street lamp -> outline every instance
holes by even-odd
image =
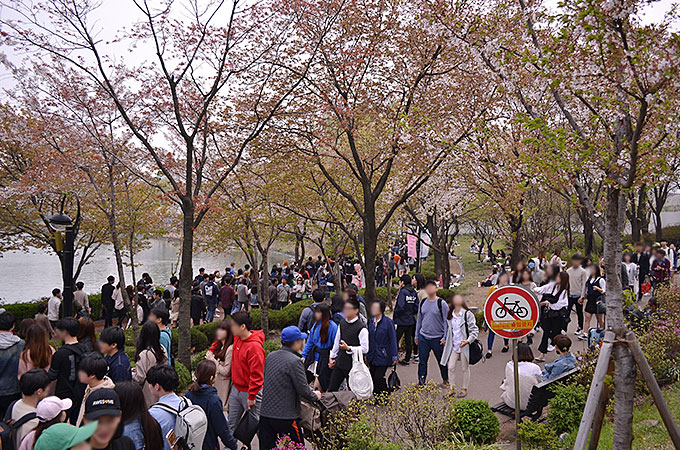
[[[75,223],[63,210],[66,196],[65,194],[61,202],[61,211],[50,216],[48,220],[51,228],[58,233],[65,232],[65,237],[62,252],[63,297],[63,317],[72,317],[73,313],[72,309],[73,299],[73,282],[74,250],[76,229],[80,218],[80,202],[76,196],[77,204],[77,215]]]

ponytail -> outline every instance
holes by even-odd
[[[198,363],[196,370],[196,378],[187,389],[191,392],[195,392],[200,391],[201,385],[210,384],[214,378],[216,373],[216,365],[214,361],[210,360],[203,360]]]

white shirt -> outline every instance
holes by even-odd
[[[367,327],[363,327],[359,333],[359,337],[360,347],[363,354],[367,354],[369,350],[369,335]],[[338,327],[338,330],[335,336],[334,344],[332,349],[330,353],[330,359],[336,359],[340,349],[339,350],[340,341],[342,340],[341,335],[340,327]],[[352,320],[346,321],[349,323],[353,323],[359,320],[359,315]],[[350,347],[350,351],[347,353],[352,354],[351,349],[354,347]]]
[[[452,348],[454,352],[458,353],[462,352],[460,346],[464,338],[461,329],[461,325],[465,311],[466,310],[462,309],[459,315],[456,315],[455,311],[452,312],[452,317],[449,321],[449,327],[452,331],[453,341],[453,346]]]
[[[541,287],[536,287],[533,291],[539,294],[551,294],[556,295],[559,288],[555,281],[552,281]],[[553,310],[559,310],[563,308],[568,306],[568,289],[564,289],[559,296],[558,301],[549,305],[549,308]]]
[[[520,375],[529,376],[542,376],[542,371],[540,367],[536,364],[532,362],[524,361],[520,361],[518,364],[518,371]],[[513,361],[509,361],[507,364],[507,367],[514,371],[513,365]]]
[[[52,296],[48,302],[48,311],[47,316],[49,321],[55,321],[59,320],[59,309],[62,300],[56,296]]]

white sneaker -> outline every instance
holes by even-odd
[[[548,345],[547,350],[549,352],[550,352],[554,351],[555,347],[552,345]]]
[[[582,334],[583,330],[581,328],[577,328],[577,329],[574,334],[578,336],[578,335]]]

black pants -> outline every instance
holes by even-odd
[[[371,366],[369,369],[373,383],[373,393],[378,394],[388,391],[387,383],[385,377],[388,366]]]
[[[294,419],[276,419],[261,416],[259,424],[258,437],[260,450],[270,450],[276,447],[276,443],[283,435],[287,435],[293,443],[304,444],[303,434],[298,421]]]
[[[11,404],[16,401],[22,398],[20,392],[15,394],[3,396],[0,396],[0,417],[5,417],[5,415],[6,411]]]
[[[401,340],[402,336],[405,336],[405,343],[406,353],[404,358],[405,362],[410,360],[412,352],[413,344],[414,325],[397,325],[396,330],[397,342],[397,346]]]
[[[575,307],[577,316],[578,329],[583,329],[584,320],[583,309],[583,305],[578,302],[580,297],[576,296],[569,296],[568,301],[569,299],[568,310],[568,315],[570,315],[573,307]]]
[[[328,392],[337,392],[339,389],[343,381],[347,379],[350,371],[350,369],[342,369],[336,366],[332,372],[328,389]]]
[[[113,314],[114,310],[113,305],[104,305],[104,328],[109,327],[113,325]]]
[[[543,354],[547,353],[548,340],[553,338],[557,335],[560,334],[563,327],[564,322],[561,317],[547,317],[544,319],[543,332],[541,342],[538,348],[539,352],[543,353]]]

